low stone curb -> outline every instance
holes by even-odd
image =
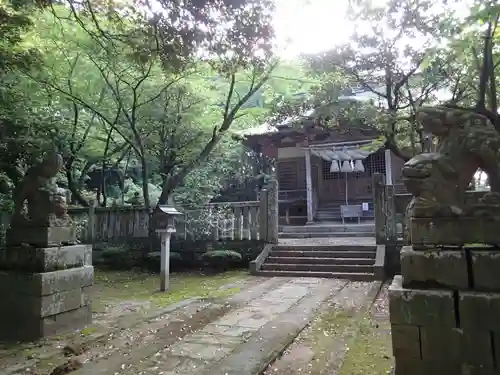
[[[252,275],[257,275],[257,273],[266,259],[269,255],[275,245],[273,244],[265,244],[264,248],[260,254],[258,255],[256,259],[251,261],[249,265],[249,270]]]
[[[331,295],[331,289],[326,288],[320,292],[312,295],[307,295],[301,299],[291,308],[286,312],[279,315],[278,317],[266,324],[228,356],[214,366],[203,373],[203,375],[218,374],[222,375],[227,374],[250,375],[262,374],[271,362],[275,360],[293,341],[310,322],[314,317],[322,302]]]

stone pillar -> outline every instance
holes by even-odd
[[[385,195],[384,176],[380,173],[374,173],[372,181],[372,185],[373,205],[374,209],[375,229],[376,244],[385,244],[386,237],[385,232],[386,222],[385,224],[386,219],[384,211],[385,203]]]
[[[278,203],[278,180],[270,180],[267,186],[267,242],[278,244],[278,231],[279,233],[278,224],[279,220]]]
[[[385,149],[385,168],[386,172],[385,175],[385,179],[386,185],[391,185],[393,184],[392,167],[391,152],[389,149]]]
[[[94,270],[92,264],[92,245],[75,245],[43,248],[25,245],[10,245],[3,251],[3,255],[0,260],[0,298],[2,305],[0,312],[0,340],[15,341],[31,341],[84,327],[92,322],[91,290],[93,283]]]
[[[308,147],[305,151],[305,167],[306,189],[306,194],[307,216],[307,223],[311,223],[314,221],[313,216],[313,205],[312,182],[312,178],[311,155],[311,151]]]
[[[162,232],[161,235],[161,256],[160,279],[160,291],[163,292],[168,291],[169,285],[170,261],[170,242],[172,233],[168,232]]]
[[[267,241],[268,233],[268,192],[267,188],[263,188],[260,192],[259,197],[259,240],[263,241]]]
[[[393,353],[395,357],[395,375],[482,374],[500,374],[500,279],[498,275],[500,268],[500,235],[495,221],[490,218],[472,217],[454,218],[412,218],[410,224],[412,246],[405,246],[401,252],[401,274],[395,277],[389,290],[390,316],[392,331]],[[467,246],[463,243],[474,243],[479,245]]]

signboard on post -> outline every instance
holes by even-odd
[[[172,206],[168,205],[158,205],[153,212],[152,219],[152,224],[155,230],[155,232],[160,234],[161,246],[161,256],[160,279],[160,291],[167,291],[169,286],[169,269],[170,247],[170,242],[172,233],[175,233],[175,216],[181,214],[179,211]]]

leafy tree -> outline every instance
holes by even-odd
[[[498,48],[500,33],[498,29],[498,25],[500,14],[500,5],[493,1],[476,2],[472,8],[470,16],[463,22],[457,26],[462,32],[452,40],[450,49],[459,63],[456,70],[460,72],[462,79],[460,89],[463,93],[463,97],[450,102],[449,105],[478,113],[488,117],[497,130],[500,131],[500,117],[498,113],[498,85],[496,77],[500,63],[500,54]]]
[[[368,1],[357,1],[351,11],[352,21],[367,26],[356,30],[348,44],[319,55],[307,56],[311,68],[319,72],[340,72],[348,78],[348,85],[356,87],[371,94],[375,105],[379,107],[379,115],[375,120],[381,127],[388,147],[398,156],[407,159],[418,150],[417,144],[423,147],[424,137],[421,130],[415,122],[415,112],[421,104],[437,102],[436,93],[449,85],[443,70],[443,61],[434,58],[436,45],[449,35],[453,16],[451,12],[434,9],[434,2],[406,0],[402,2],[389,0],[384,6],[377,6]]]
[[[108,139],[113,132],[123,141],[114,150],[121,151],[129,147],[141,164],[141,176],[144,204],[149,207],[149,185],[155,165],[161,176],[162,193],[158,201],[163,204],[190,172],[206,159],[223,138],[226,132],[240,117],[244,106],[263,86],[271,73],[258,57],[251,68],[245,55],[228,56],[228,48],[224,47],[222,56],[209,56],[205,62],[186,61],[183,66],[176,64],[166,65],[164,25],[157,19],[140,32],[135,29],[136,25],[113,21],[113,14],[94,12],[91,4],[86,4],[92,17],[70,8],[70,16],[60,16],[66,10],[53,8],[53,13],[61,26],[53,28],[63,44],[57,48],[59,57],[66,61],[69,70],[62,74],[68,78],[61,82],[61,70],[53,69],[46,76],[34,78],[64,98],[71,106],[75,128],[79,113],[86,113],[90,118],[84,120],[85,126],[80,133],[72,132],[73,139],[76,135],[81,139],[76,143],[81,146],[91,133],[97,118],[101,134],[103,128],[107,129]],[[64,30],[76,22],[79,26],[73,37],[64,34]],[[246,76],[246,93],[241,87],[236,76]],[[78,82],[83,82],[94,87],[101,87],[100,91],[86,89]],[[227,91],[223,98],[219,97],[220,87],[225,86]],[[133,37],[123,38],[126,27]],[[238,72],[247,67],[251,74]],[[70,150],[68,154],[73,155],[81,148]]]
[[[0,30],[2,37],[0,44],[0,176],[0,194],[9,197],[12,186],[22,177],[25,166],[38,154],[47,147],[47,143],[40,135],[44,133],[46,129],[38,129],[40,117],[25,105],[27,97],[15,88],[20,76],[20,72],[35,67],[34,61],[38,52],[35,46],[27,46],[22,43],[24,32],[31,27],[30,15],[40,6],[46,5],[42,2],[22,1],[5,1],[0,2]],[[2,199],[1,205],[6,201]]]

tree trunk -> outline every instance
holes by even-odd
[[[147,162],[144,157],[141,156],[141,172],[142,184],[142,188],[144,203],[144,207],[148,209],[151,208],[151,204],[149,194],[149,172]]]
[[[89,207],[89,203],[81,194],[75,183],[71,170],[66,167],[66,175],[68,184],[68,188],[71,192],[72,196],[72,201],[81,205],[85,207]]]

